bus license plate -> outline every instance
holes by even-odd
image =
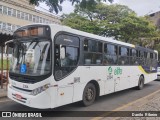
[[[16,94],[16,98],[18,99],[22,99],[22,96],[18,94]]]

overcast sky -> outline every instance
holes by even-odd
[[[155,12],[160,11],[160,0],[115,0],[115,2],[120,4],[128,6],[130,8],[135,11],[138,15],[138,16],[142,16],[147,14]]]
[[[160,0],[114,0],[114,3],[116,3],[128,6],[130,8],[136,12],[138,16],[141,16],[155,12],[160,11]],[[67,14],[73,11],[74,9],[74,8],[71,3],[72,2],[67,2],[67,1],[63,3],[62,6],[63,11],[58,14],[60,15],[64,13],[68,13]],[[38,9],[45,10],[42,8],[48,9],[48,7],[42,3]]]

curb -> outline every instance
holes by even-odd
[[[7,93],[3,93],[5,94],[0,94],[0,100],[2,98],[6,98],[7,97]]]

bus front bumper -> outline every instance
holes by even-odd
[[[51,108],[51,106],[50,95],[45,91],[35,96],[26,94],[13,90],[11,86],[10,85],[9,83],[8,87],[8,91],[7,95],[8,97],[9,98],[21,104],[34,108],[44,109]]]

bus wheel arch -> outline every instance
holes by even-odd
[[[95,100],[99,97],[100,91],[99,85],[97,81],[93,80],[91,80],[91,81],[87,83],[84,89],[82,99],[82,103],[84,106],[88,106],[94,103]],[[90,96],[90,100],[89,98]]]
[[[145,81],[144,75],[142,73],[139,78],[137,89],[139,90],[143,89]]]

